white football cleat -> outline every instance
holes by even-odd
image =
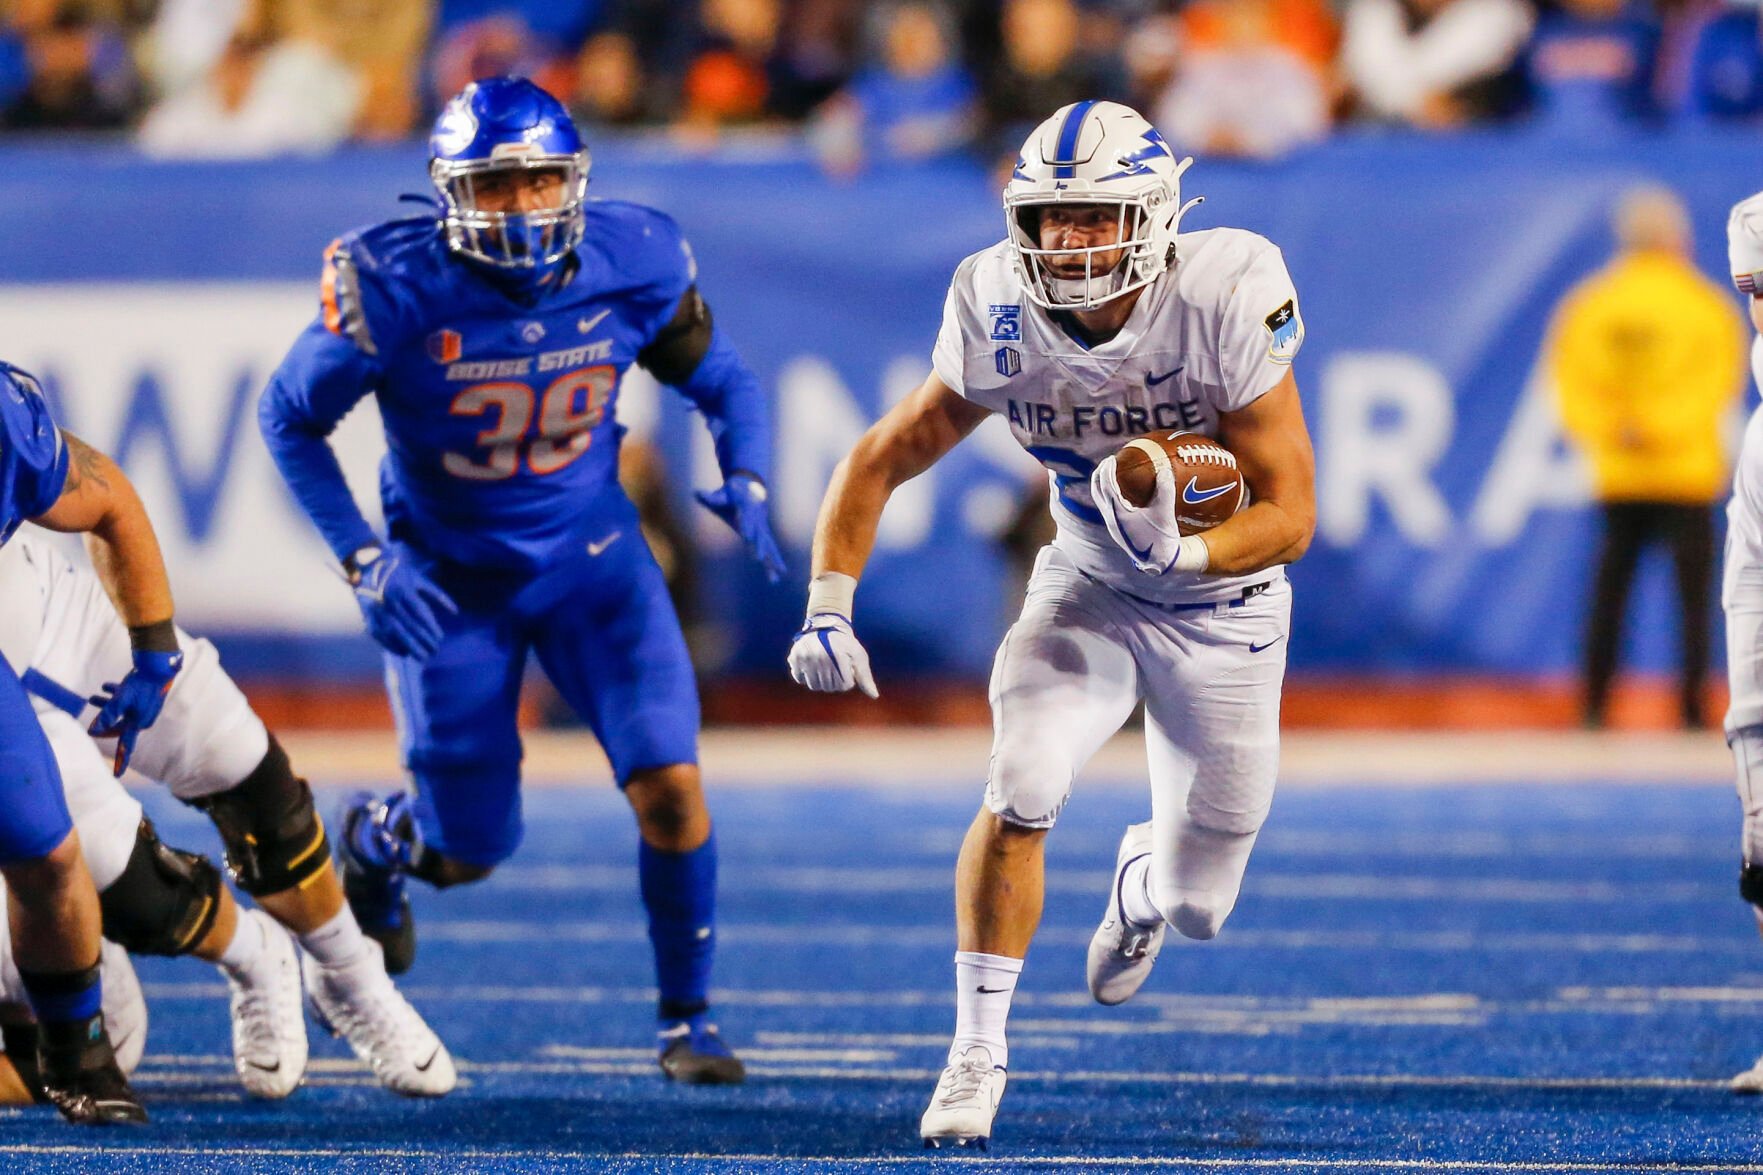
[[[1743,1095],[1754,1095],[1763,1093],[1763,1056],[1748,1069],[1734,1076],[1729,1083],[1729,1088],[1733,1093]]]
[[[142,988],[129,955],[123,947],[108,940],[101,940],[100,967],[104,1021],[118,1067],[125,1075],[134,1073],[144,1054],[148,1024],[148,1013]]]
[[[311,955],[304,956],[303,967],[308,1002],[315,1016],[331,1033],[346,1039],[357,1056],[369,1065],[382,1086],[398,1094],[413,1097],[439,1097],[451,1091],[457,1083],[456,1066],[444,1045],[397,989],[384,969],[380,945],[368,938],[367,949],[356,961],[337,968],[321,967]]]
[[[994,1065],[989,1051],[984,1045],[971,1045],[956,1056],[943,1070],[929,1106],[921,1119],[921,1134],[927,1148],[970,1145],[982,1150],[987,1148],[994,1117],[1006,1085],[1007,1075],[1005,1068]]]
[[[263,949],[251,967],[238,973],[221,966],[231,992],[230,1004],[234,1066],[243,1086],[254,1098],[279,1099],[288,1096],[302,1082],[308,1061],[308,1042],[304,1018],[300,967],[291,935],[261,910],[240,910],[239,918],[255,920],[263,936]]]
[[[1091,995],[1102,1005],[1117,1005],[1131,998],[1147,979],[1163,944],[1166,924],[1160,920],[1154,927],[1135,924],[1126,920],[1121,901],[1121,891],[1127,866],[1137,859],[1149,856],[1152,850],[1152,825],[1148,822],[1128,827],[1123,837],[1117,855],[1117,863],[1105,914],[1089,945],[1086,966],[1086,977]]]

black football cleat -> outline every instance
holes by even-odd
[[[9,1022],[0,1023],[0,1049],[12,1065],[20,1081],[36,1104],[47,1104],[49,1100],[47,1091],[43,1086],[38,1061],[38,1032],[35,1022]]]
[[[658,1033],[659,1065],[668,1079],[686,1084],[703,1085],[730,1085],[743,1083],[745,1076],[744,1065],[720,1038],[715,1026],[709,1023],[704,1013],[685,1019],[665,1023]]]
[[[98,1126],[147,1123],[148,1116],[116,1061],[101,1015],[84,1022],[43,1025],[39,1030],[37,1057],[41,1083],[47,1100],[71,1123]]]
[[[347,902],[363,932],[382,947],[386,974],[396,976],[406,973],[414,963],[417,947],[413,915],[406,891],[406,876],[402,871],[372,862],[355,848],[357,834],[371,834],[371,822],[386,820],[389,804],[375,799],[370,793],[362,792],[351,796],[345,803],[340,816],[341,834],[335,841],[335,856]]]

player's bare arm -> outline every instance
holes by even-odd
[[[172,595],[160,549],[145,508],[131,483],[111,459],[71,434],[63,433],[69,456],[67,479],[60,497],[48,512],[32,520],[37,524],[64,533],[84,533],[93,565],[126,624],[132,629],[169,622],[173,615]]]
[[[1208,571],[1219,575],[1247,574],[1296,561],[1307,550],[1315,528],[1314,450],[1302,414],[1295,377],[1289,372],[1274,388],[1238,411],[1220,414],[1219,440],[1234,453],[1253,497],[1250,505],[1203,535],[1209,551]]]
[[[872,549],[881,514],[893,490],[928,469],[969,434],[990,414],[989,410],[965,400],[934,374],[872,426],[834,470],[817,522],[812,559],[813,574],[834,573],[859,577]]]

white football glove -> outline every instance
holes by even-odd
[[[1181,535],[1176,518],[1177,491],[1173,469],[1167,457],[1158,452],[1162,460],[1154,460],[1156,489],[1149,503],[1138,508],[1126,500],[1117,481],[1116,458],[1113,454],[1099,463],[1091,478],[1092,496],[1112,539],[1131,557],[1137,569],[1149,575],[1161,575],[1172,569],[1198,572],[1206,569],[1209,552],[1202,538]]]
[[[870,668],[868,654],[854,634],[851,621],[840,613],[822,612],[808,616],[803,627],[793,639],[788,658],[792,679],[815,692],[841,692],[856,687],[873,699],[880,697]]]

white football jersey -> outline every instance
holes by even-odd
[[[1179,572],[1148,576],[1112,541],[1090,495],[1090,473],[1133,436],[1163,430],[1216,435],[1220,413],[1238,410],[1273,388],[1286,374],[1305,337],[1296,293],[1279,250],[1263,237],[1243,230],[1219,228],[1180,235],[1177,264],[1145,289],[1121,331],[1106,342],[1090,348],[1025,297],[1006,241],[964,259],[951,284],[932,361],[937,377],[966,399],[1006,417],[1017,441],[1049,471],[1056,543],[1085,574],[1124,592],[1158,602],[1207,601],[1239,595],[1246,586],[1283,578],[1280,567],[1237,578]]]
[[[1746,427],[1735,471],[1733,493],[1727,507],[1728,528],[1722,590],[1722,605],[1730,611],[1737,607],[1750,611],[1763,611],[1763,409],[1752,415]],[[1758,336],[1752,344],[1752,368],[1759,387],[1763,387],[1763,336]]]

